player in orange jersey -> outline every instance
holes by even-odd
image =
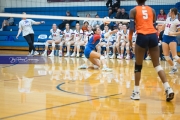
[[[129,37],[131,47],[132,45],[132,36],[135,29],[136,27],[137,37],[135,48],[136,61],[135,64],[135,84],[133,92],[131,96],[131,99],[135,100],[139,100],[140,99],[140,95],[139,84],[141,77],[141,72],[144,55],[146,51],[147,47],[149,50],[149,54],[150,52],[152,62],[154,67],[163,83],[166,93],[166,101],[169,101],[173,99],[174,97],[174,93],[172,89],[167,81],[165,73],[163,69],[159,63],[159,52],[157,32],[154,26],[154,22],[156,21],[156,15],[154,9],[153,9],[150,7],[145,5],[146,0],[137,0],[135,1],[139,4],[135,8],[131,9],[130,14],[130,28]]]

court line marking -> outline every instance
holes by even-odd
[[[99,99],[103,98],[107,98],[113,96],[120,95],[118,94],[111,94],[113,95],[104,96],[91,99],[87,100],[80,101],[66,104],[52,107],[48,108],[41,109],[37,110],[24,113],[14,115],[1,118],[0,119],[3,120],[11,118],[20,116],[28,114],[30,114],[43,111],[46,110],[50,110],[51,109],[63,107],[72,105],[86,102]]]

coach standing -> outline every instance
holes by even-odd
[[[116,13],[119,7],[120,9],[120,0],[108,0],[106,4],[106,5],[109,9],[109,11],[108,16],[111,17],[111,16],[115,11]]]
[[[27,13],[23,12],[24,17],[22,19],[19,23],[19,29],[18,33],[16,37],[17,40],[22,30],[22,32],[23,36],[26,40],[29,46],[29,54],[28,56],[38,55],[39,53],[35,50],[34,43],[34,32],[32,26],[33,24],[38,25],[46,22],[43,21],[39,22],[35,22],[34,20],[30,19],[26,19],[26,14]]]

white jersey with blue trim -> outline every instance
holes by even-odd
[[[115,38],[115,40],[119,40],[117,39],[122,36],[122,30],[120,30],[116,33]],[[121,41],[121,38],[120,39]]]
[[[101,34],[103,34],[103,35],[107,33],[111,32],[111,30],[105,31],[104,29]],[[110,40],[112,36],[107,37],[109,38],[103,38],[103,40],[108,41]]]
[[[63,34],[65,38],[65,40],[69,40],[71,38],[73,34],[73,30],[69,29],[71,30],[67,31],[66,28],[63,33]]]
[[[60,31],[60,29],[56,29],[56,30],[51,29],[50,32],[53,40],[60,40],[61,29]]]
[[[87,42],[88,38],[90,39],[93,35],[93,31],[86,31],[84,34],[84,40],[86,40]]]
[[[130,41],[128,39],[129,35],[129,31],[128,29],[125,34],[124,29],[121,33],[121,40],[123,40],[127,42]]]
[[[74,34],[73,32],[74,36],[74,39],[75,41],[80,40],[78,39],[82,40],[82,38],[80,39],[80,36],[84,34],[83,33],[82,28],[80,31],[74,30]]]
[[[168,17],[165,22],[165,28],[164,35],[168,35],[169,32],[175,32],[178,31],[176,30],[180,28],[180,21],[177,19],[172,20],[172,18],[170,17]]]

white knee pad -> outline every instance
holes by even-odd
[[[50,45],[46,42],[45,45],[46,46]]]
[[[129,50],[129,47],[126,47],[126,50]]]
[[[100,60],[104,60],[105,58],[106,57],[102,56],[101,55]]]
[[[172,59],[168,56],[164,56],[164,57],[166,61],[170,60]]]
[[[52,46],[53,47],[55,47],[55,43],[53,41]]]
[[[157,73],[162,70],[164,69],[160,66],[162,65],[159,65],[155,67],[155,69]]]
[[[121,50],[124,50],[124,47],[121,47]]]
[[[179,58],[177,55],[173,57],[176,61],[180,59]]]

